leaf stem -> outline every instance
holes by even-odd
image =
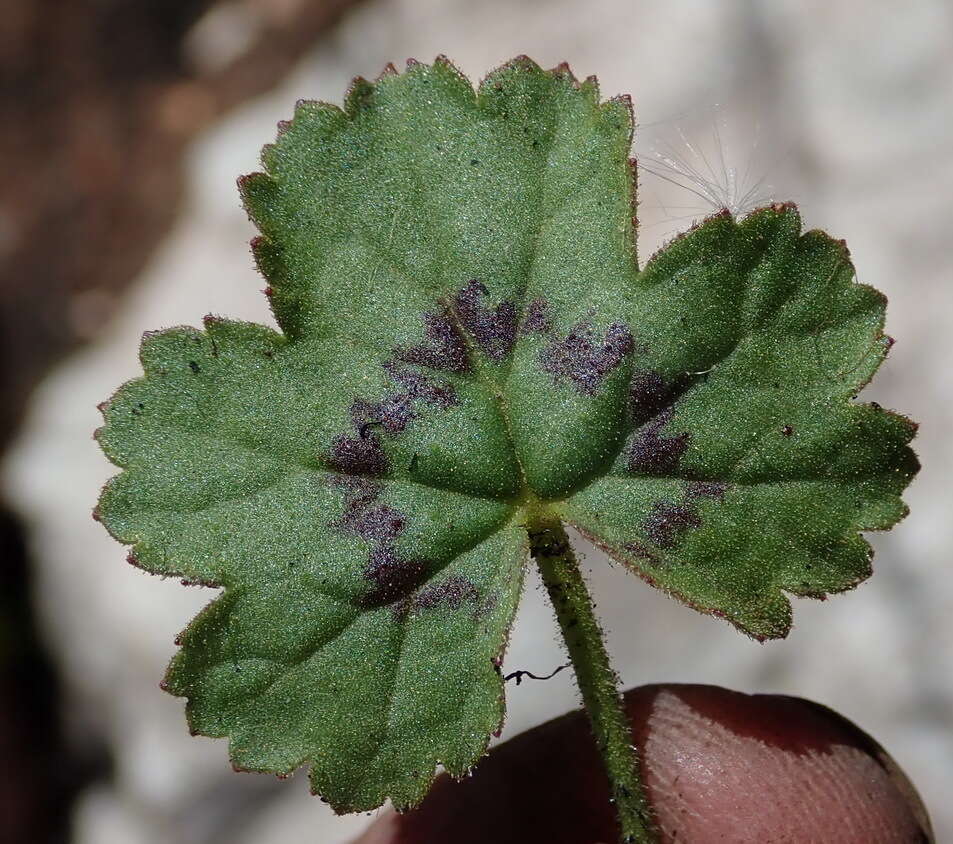
[[[639,763],[618,686],[618,678],[610,664],[601,628],[595,616],[593,604],[565,531],[560,521],[541,506],[531,511],[527,527],[530,540],[530,551],[537,564],[548,592],[570,656],[597,746],[603,761],[618,819],[622,844],[651,844],[656,841],[651,813],[639,772]]]

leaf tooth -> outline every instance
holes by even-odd
[[[796,236],[801,230],[801,219],[799,209],[793,201],[785,201],[772,204],[755,209],[745,216],[744,220],[739,223],[739,227],[743,230],[755,229],[763,226],[766,218],[773,217],[779,222],[784,223],[789,230]],[[846,248],[845,241],[840,241],[841,245]]]
[[[478,89],[481,94],[493,87],[502,84],[502,77],[513,71],[523,71],[542,75],[546,72],[534,61],[526,55],[520,55],[506,62],[489,72],[481,82]]]
[[[303,98],[296,101],[292,123],[313,123],[322,121],[326,123],[330,120],[332,124],[339,121],[343,116],[343,110],[337,105],[323,101]]]
[[[664,243],[648,260],[642,270],[643,276],[648,272],[673,273],[679,266],[692,264],[696,258],[693,243],[696,237],[711,237],[714,226],[720,226],[723,230],[722,234],[734,236],[736,228],[736,223],[729,210],[723,208],[709,215],[700,221],[696,221],[688,230],[679,233]]]
[[[262,172],[255,172],[238,177],[237,185],[246,212],[254,224],[265,234],[271,227],[274,205],[278,197],[278,184],[272,177]]]
[[[344,111],[347,116],[353,118],[360,109],[368,105],[375,92],[375,85],[362,76],[355,76],[344,97]]]
[[[192,326],[182,325],[156,331],[147,331],[143,333],[139,350],[139,359],[146,375],[156,374],[161,376],[166,374],[168,369],[170,347],[176,345],[180,346],[184,343],[194,343],[196,347],[201,346],[206,338],[203,332]],[[184,358],[185,354],[180,354],[179,358]],[[134,381],[124,386],[135,383]]]
[[[531,58],[525,54],[520,54],[515,57],[503,65],[503,67],[510,67],[514,69],[536,72],[542,72],[541,67]]]
[[[279,325],[287,335],[293,336],[298,332],[301,307],[300,297],[291,292],[287,283],[288,274],[281,247],[266,236],[258,236],[251,241],[251,250],[259,271],[268,283],[264,292],[268,298],[270,307]]]
[[[388,77],[396,76],[400,74],[393,62],[388,62],[375,79],[375,83],[380,82]]]
[[[598,109],[604,120],[608,122],[608,128],[613,129],[626,128],[627,134],[626,155],[631,145],[634,136],[635,118],[633,102],[630,94],[626,93],[613,96],[600,105]]]
[[[281,249],[266,236],[257,236],[251,240],[250,246],[258,268],[261,273],[271,286],[276,286],[284,282],[284,265],[281,259]]]
[[[476,98],[476,93],[473,86],[467,76],[444,55],[440,54],[434,59],[432,70],[454,85],[458,93],[468,104],[472,104]]]
[[[564,60],[552,68],[546,71],[547,74],[556,78],[560,78],[565,80],[572,85],[573,88],[580,89],[580,82],[574,74],[568,62]]]
[[[468,87],[472,90],[472,86],[464,73],[444,54],[440,54],[435,57],[433,65],[435,69],[439,68],[450,71],[462,81],[466,83]]]
[[[278,165],[277,144],[273,143],[264,145],[261,150],[260,159],[262,165],[268,173],[276,171]]]

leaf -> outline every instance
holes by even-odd
[[[579,84],[564,66],[546,72],[522,56],[490,74],[476,90],[444,59],[353,85],[342,109],[304,101],[263,156],[265,171],[239,180],[247,209],[262,233],[253,245],[281,331],[209,317],[203,331],[182,327],[146,336],[141,352],[145,376],[127,384],[106,405],[99,443],[123,472],[106,485],[96,514],[117,539],[133,546],[130,561],[151,572],[225,589],[184,633],[164,685],[184,697],[193,732],[228,738],[235,767],[284,774],[309,763],[313,789],[340,811],[414,805],[425,794],[438,763],[460,776],[479,759],[503,717],[501,661],[521,587],[527,545],[526,508],[556,513],[649,581],[703,611],[721,615],[754,637],[784,636],[791,625],[787,594],[818,596],[848,588],[868,576],[870,550],[858,531],[887,528],[904,514],[899,495],[916,471],[911,422],[876,406],[851,403],[887,353],[881,295],[855,283],[845,246],[816,231],[803,234],[793,205],[773,205],[737,222],[725,213],[708,219],[638,270],[635,253],[631,110],[627,97],[600,102],[594,78]]]

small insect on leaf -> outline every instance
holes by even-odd
[[[739,220],[723,212],[694,227],[639,269],[635,249],[631,106],[627,97],[601,101],[594,79],[579,83],[564,65],[548,72],[521,56],[490,74],[476,89],[443,58],[353,85],[342,108],[302,101],[263,157],[264,170],[239,181],[245,206],[262,233],[252,244],[280,330],[218,318],[145,336],[141,353],[144,376],[124,385],[104,408],[101,447],[123,472],[106,484],[96,514],[143,570],[225,589],[184,631],[163,685],[185,699],[192,732],[228,738],[235,768],[283,775],[308,764],[313,790],[339,811],[369,810],[390,799],[401,809],[421,801],[439,764],[458,777],[476,764],[503,718],[503,682],[502,661],[527,561],[526,513],[531,509],[571,524],[642,577],[701,611],[721,616],[756,638],[785,636],[791,623],[787,594],[816,596],[853,587],[870,573],[870,550],[859,531],[888,528],[905,513],[900,494],[916,471],[910,421],[853,399],[886,356],[883,296],[857,283],[845,246],[820,232],[805,232],[792,205],[764,207]]]

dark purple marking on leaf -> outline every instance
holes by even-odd
[[[673,415],[672,408],[667,408],[648,423],[638,432],[627,448],[626,459],[629,471],[640,474],[657,475],[666,475],[675,472],[692,436],[686,432],[671,436],[665,436],[661,432]]]
[[[369,437],[374,429],[379,428],[390,434],[402,433],[411,421],[417,416],[410,399],[406,394],[399,394],[377,402],[370,402],[363,399],[357,399],[353,402],[350,414],[353,425],[361,438]]]
[[[366,435],[360,433],[356,436],[338,435],[333,440],[329,454],[326,459],[328,466],[334,471],[350,475],[362,475],[381,476],[387,473],[389,462],[378,436],[372,432],[363,430]]]
[[[502,301],[493,308],[485,306],[482,301],[490,292],[480,280],[472,279],[453,296],[452,307],[459,324],[471,335],[476,345],[492,360],[498,362],[505,360],[512,352],[515,343],[518,318],[516,307],[512,302]]]
[[[519,331],[520,335],[541,334],[548,334],[552,329],[552,325],[548,310],[548,302],[542,298],[536,298],[527,305],[522,324]]]
[[[382,490],[381,483],[362,477],[332,476],[328,478],[328,483],[333,487],[343,490],[345,494],[345,511],[341,519],[332,524],[336,527],[346,527],[350,524],[348,512],[364,509],[372,504],[378,497]]]
[[[670,549],[677,545],[687,531],[701,526],[702,522],[699,510],[699,501],[705,499],[722,500],[731,487],[728,483],[717,481],[690,481],[685,485],[683,502],[654,501],[652,512],[643,520],[642,528],[648,538],[659,548]],[[657,566],[666,562],[641,543],[633,542],[623,545],[623,549]]]
[[[681,384],[666,380],[658,371],[642,369],[634,371],[629,384],[628,405],[629,414],[633,424],[638,426],[658,415],[671,405],[681,392]]]
[[[393,361],[387,361],[382,365],[390,377],[404,388],[404,394],[399,394],[392,399],[397,402],[416,400],[421,400],[442,409],[447,409],[459,404],[459,399],[452,385],[441,382]]]
[[[363,575],[374,584],[372,589],[361,598],[361,606],[365,608],[374,608],[391,604],[397,604],[396,610],[401,617],[406,611],[404,601],[426,580],[427,566],[424,561],[400,557],[391,545],[383,543],[372,549]]]
[[[658,501],[653,504],[653,510],[645,519],[642,527],[648,537],[660,548],[669,549],[675,547],[684,533],[690,529],[700,527],[702,523],[697,508],[694,504],[677,504],[669,502]]]
[[[791,437],[794,433],[794,428],[789,425],[784,425],[781,429],[781,434],[786,437]]]
[[[691,481],[686,488],[686,500],[696,500],[702,498],[708,498],[723,499],[730,486],[728,483],[717,481]]]
[[[609,326],[604,340],[599,344],[594,341],[591,326],[585,321],[576,324],[564,339],[554,341],[545,349],[540,352],[540,363],[543,370],[553,375],[556,382],[567,377],[584,394],[593,395],[604,379],[612,370],[619,366],[633,347],[633,336],[625,325],[616,323]]]
[[[432,609],[442,605],[457,611],[465,602],[472,602],[476,607],[480,606],[480,593],[469,579],[461,575],[452,575],[444,581],[421,589],[414,599],[412,607],[414,611],[420,611]]]
[[[404,529],[406,522],[405,515],[385,504],[380,504],[372,506],[366,504],[358,508],[348,508],[338,525],[348,531],[368,541],[393,542]]]
[[[441,371],[456,373],[464,373],[471,369],[465,343],[445,308],[443,311],[425,313],[422,317],[425,327],[425,338],[427,342],[395,350],[393,360]]]
[[[365,608],[374,608],[394,603],[399,616],[406,613],[406,600],[427,578],[427,565],[424,561],[401,556],[393,544],[406,527],[407,519],[405,515],[391,506],[378,501],[382,489],[379,483],[363,478],[337,476],[330,479],[331,485],[343,490],[345,494],[344,511],[331,525],[344,533],[358,537],[368,542],[371,546],[363,574],[371,584],[371,589],[360,598],[360,605]]]
[[[411,422],[419,416],[415,404],[419,401],[445,410],[460,403],[454,387],[414,368],[419,367],[456,372],[466,371],[469,365],[464,344],[457,331],[447,317],[432,313],[423,315],[428,343],[395,350],[391,358],[383,362],[382,367],[400,389],[393,394],[373,401],[358,396],[353,400],[350,413],[354,433],[339,434],[334,439],[326,462],[331,469],[345,474],[379,476],[385,475],[389,468],[389,461],[383,447],[379,431],[391,436],[403,433]]]

